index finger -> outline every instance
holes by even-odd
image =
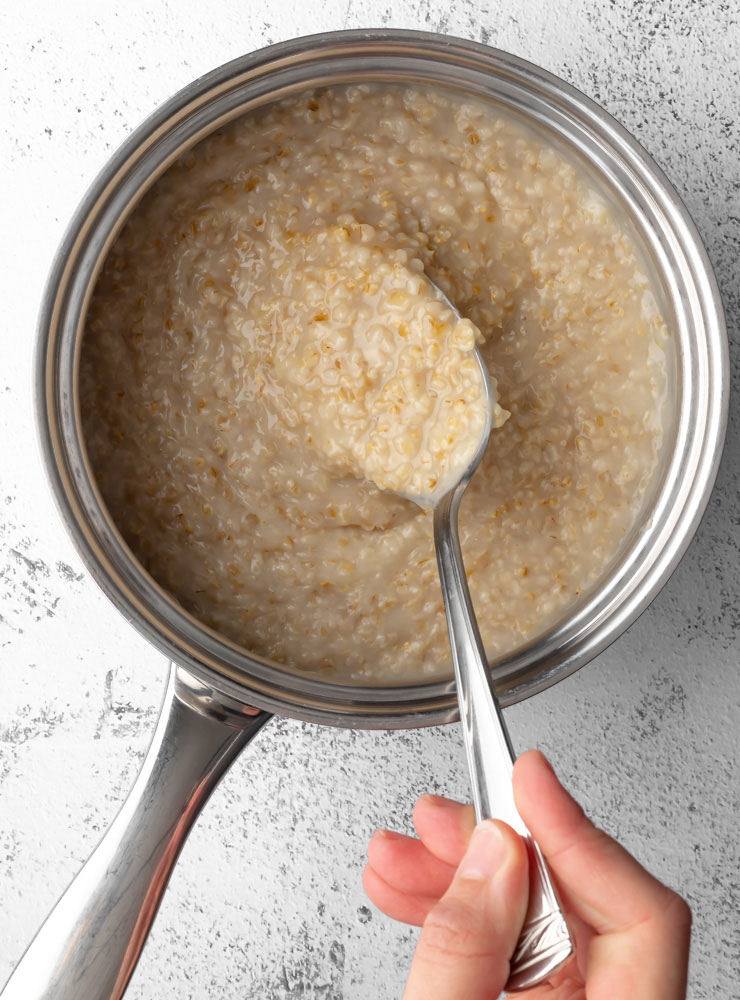
[[[620,932],[654,919],[666,910],[680,910],[683,900],[647,872],[623,847],[594,825],[560,783],[546,758],[537,751],[528,751],[516,761],[513,778],[515,799],[520,815],[534,837],[577,913],[601,934]]]

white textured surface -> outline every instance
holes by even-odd
[[[619,117],[666,169],[699,225],[723,291],[733,347],[734,381],[737,388],[740,304],[740,129],[736,82],[740,19],[735,2],[573,0],[568,4],[514,0],[452,8],[442,0],[322,0],[321,4],[146,3],[135,0],[126,5],[46,1],[0,12],[3,239],[0,399],[0,983],[114,815],[134,776],[154,722],[167,664],[123,622],[90,582],[56,519],[35,453],[30,385],[33,330],[43,280],[64,226],[95,172],[132,127],[164,98],[203,72],[250,49],[294,35],[343,27],[421,27],[484,40],[537,62],[575,84]],[[416,934],[385,919],[367,905],[359,883],[366,840],[377,824],[408,828],[412,801],[425,789],[465,796],[462,750],[456,728],[385,734],[327,730],[276,720],[237,763],[208,806],[183,854],[128,997],[388,1000],[399,995]],[[740,715],[738,648],[740,421],[735,406],[719,483],[697,538],[668,586],[630,632],[587,668],[549,692],[507,712],[515,745],[543,747],[594,816],[693,904],[695,926],[690,997],[736,997],[740,975],[737,743]]]

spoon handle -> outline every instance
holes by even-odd
[[[462,728],[477,820],[493,818],[505,821],[521,835],[527,847],[530,863],[530,900],[521,935],[511,960],[510,975],[506,988],[509,992],[527,989],[543,981],[573,953],[573,946],[545,860],[518,813],[514,802],[511,778],[515,756],[493,685],[470,596],[460,548],[457,524],[458,508],[465,484],[440,499],[434,510],[434,537],[455,673]]]

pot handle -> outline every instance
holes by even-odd
[[[104,838],[53,909],[0,994],[1,1000],[117,1000],[124,994],[152,924],[177,857],[194,822],[221,777],[242,750],[272,716],[222,696],[184,668],[171,664],[165,698],[150,748],[130,794]]]

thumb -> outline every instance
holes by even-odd
[[[425,919],[408,979],[404,1000],[494,1000],[503,989],[509,974],[509,963],[523,923],[528,899],[528,864],[525,844],[510,827],[499,821],[485,820],[476,827],[450,886]]]

